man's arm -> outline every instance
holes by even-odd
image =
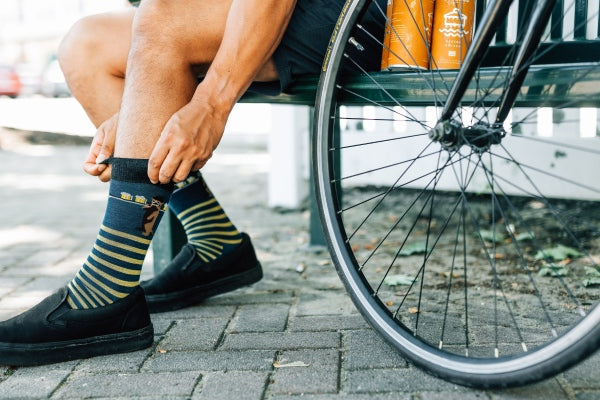
[[[291,17],[296,0],[233,0],[227,19],[224,35],[221,45],[204,79],[197,87],[191,101],[171,117],[165,126],[150,158],[148,175],[152,181],[166,183],[169,179],[180,180],[185,179],[191,170],[198,170],[208,161],[221,138],[228,117],[233,107],[271,57],[281,39]]]

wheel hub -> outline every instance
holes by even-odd
[[[439,121],[435,127],[429,132],[429,136],[432,140],[440,143],[444,149],[451,151],[455,151],[464,146],[468,146],[477,152],[486,152],[492,145],[501,143],[502,139],[506,136],[506,132],[501,124],[491,124],[482,122],[478,122],[471,126],[466,127],[456,120],[447,120],[445,121]]]

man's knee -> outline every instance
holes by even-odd
[[[128,12],[99,14],[85,17],[76,22],[60,43],[57,54],[59,62],[67,79],[79,77],[86,71],[97,71],[102,68],[116,75],[116,71],[122,69],[123,75],[130,42],[131,22],[133,18],[133,10],[126,11]]]
[[[83,63],[88,63],[91,61],[89,57],[94,55],[93,49],[98,47],[99,36],[97,34],[99,24],[95,16],[90,17],[86,17],[76,22],[63,39],[59,45],[57,54],[59,62],[64,73],[67,78],[80,69]]]

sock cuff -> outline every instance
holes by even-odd
[[[110,164],[112,167],[111,178],[117,181],[135,183],[143,183],[152,184],[148,176],[148,159],[121,158],[115,157],[110,158],[103,163]],[[155,184],[159,187],[172,193],[174,186],[175,185],[171,182],[167,184]]]

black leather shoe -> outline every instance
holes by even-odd
[[[259,281],[263,276],[262,269],[248,235],[242,232],[243,239],[241,243],[232,251],[208,263],[201,260],[192,245],[186,244],[179,253],[167,267],[152,279],[141,283],[146,294],[146,298],[150,312],[155,313],[176,310],[198,303],[207,298],[243,287]]]
[[[29,310],[11,319],[0,323],[0,365],[27,366],[53,363],[101,355],[128,352],[148,348],[153,342],[154,332],[142,289],[138,287],[132,294],[109,305],[94,309],[74,310],[69,307],[66,300],[68,292],[66,287],[60,289]]]

